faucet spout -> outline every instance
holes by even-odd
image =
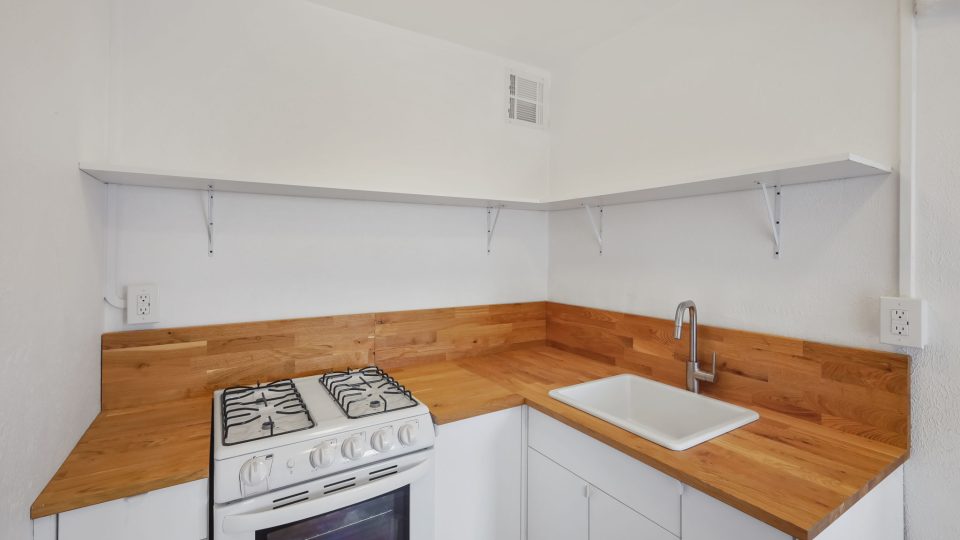
[[[680,340],[682,335],[683,319],[686,312],[689,308],[690,312],[691,334],[695,336],[696,328],[696,317],[697,313],[695,303],[691,300],[687,300],[678,305],[675,316],[675,331],[674,336],[676,340]]]
[[[695,303],[690,299],[679,304],[676,311],[674,336],[676,340],[680,340],[682,335],[683,321],[685,313],[689,310],[690,338],[690,356],[687,364],[686,377],[687,389],[695,393],[699,393],[699,381],[712,382],[716,381],[716,356],[714,352],[713,367],[712,372],[705,372],[700,370],[697,353],[697,309]]]

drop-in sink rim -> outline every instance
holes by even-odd
[[[550,390],[550,397],[666,448],[677,451],[683,451],[740,428],[759,419],[759,414],[755,411],[710,397],[697,394],[633,374],[623,374]],[[625,383],[633,386],[628,391],[645,390],[650,394],[639,396],[648,402],[641,404],[640,413],[655,421],[637,422],[637,415],[624,410],[619,414],[596,402],[614,396],[610,392],[599,398],[595,394],[601,390],[622,390]],[[670,424],[681,432],[670,434],[666,424]],[[708,422],[703,416],[716,416],[716,421]],[[593,390],[594,396],[582,397]],[[695,426],[687,430],[683,424]]]

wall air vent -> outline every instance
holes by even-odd
[[[544,113],[544,80],[533,78],[513,72],[508,72],[507,82],[508,86],[507,112],[509,121],[529,125],[542,126]]]

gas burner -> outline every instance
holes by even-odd
[[[220,397],[222,412],[221,418],[223,445],[232,445],[312,428],[315,424],[292,380],[282,380],[264,385],[234,387],[224,390]]]
[[[374,366],[361,369],[327,373],[320,378],[320,382],[338,404],[345,415],[352,419],[359,418],[415,407],[418,403],[406,388],[379,368]]]

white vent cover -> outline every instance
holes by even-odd
[[[535,79],[513,72],[509,72],[507,80],[508,84],[508,101],[507,114],[510,121],[539,126],[543,124],[543,81]]]

